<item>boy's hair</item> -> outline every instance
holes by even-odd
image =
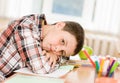
[[[76,49],[74,50],[74,54],[72,56],[77,54],[82,48],[84,43],[84,30],[80,24],[76,22],[70,21],[63,21],[66,23],[64,28],[62,29],[65,31],[67,31],[75,37],[77,42]]]

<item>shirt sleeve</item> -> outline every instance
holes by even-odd
[[[15,41],[17,45],[16,44],[19,53],[23,60],[24,62],[24,59],[28,67],[29,68],[35,73],[48,73],[52,72],[58,68],[59,66],[59,64],[55,64],[57,65],[52,69],[48,63],[44,61],[44,60],[41,54],[42,54],[42,51],[40,43],[40,35],[39,37],[40,31],[39,33],[38,27],[35,22],[35,21],[32,20],[28,18],[25,18],[20,24],[16,26],[15,35],[14,34]]]

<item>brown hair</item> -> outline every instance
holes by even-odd
[[[65,23],[65,27],[62,29],[65,31],[67,31],[71,34],[76,38],[77,44],[76,49],[74,51],[74,55],[75,55],[82,49],[84,42],[84,31],[82,27],[79,23],[71,21],[64,21]]]

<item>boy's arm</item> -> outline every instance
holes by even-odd
[[[37,30],[38,27],[29,19],[24,19],[22,22],[22,23],[17,26],[16,27],[14,38],[15,38],[16,43],[18,51],[23,60],[25,60],[26,63],[29,68],[35,73],[49,73],[55,69],[55,68],[56,67],[52,68],[51,67],[48,63],[47,61],[46,63],[42,56],[42,52],[39,40],[40,36],[38,36],[39,32],[38,34],[34,29],[33,31],[33,27],[36,27]]]
[[[51,69],[55,69],[53,68],[57,69],[60,65],[61,60],[61,56],[55,55],[55,54],[51,52],[47,52],[44,50],[43,49],[42,55],[44,55],[44,61],[48,63],[51,67]]]

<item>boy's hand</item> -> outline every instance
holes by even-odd
[[[53,54],[55,53],[50,52],[46,52],[44,49],[42,54],[45,55],[45,61],[48,62],[51,67],[54,68],[55,64],[56,64],[59,57],[60,56]]]

